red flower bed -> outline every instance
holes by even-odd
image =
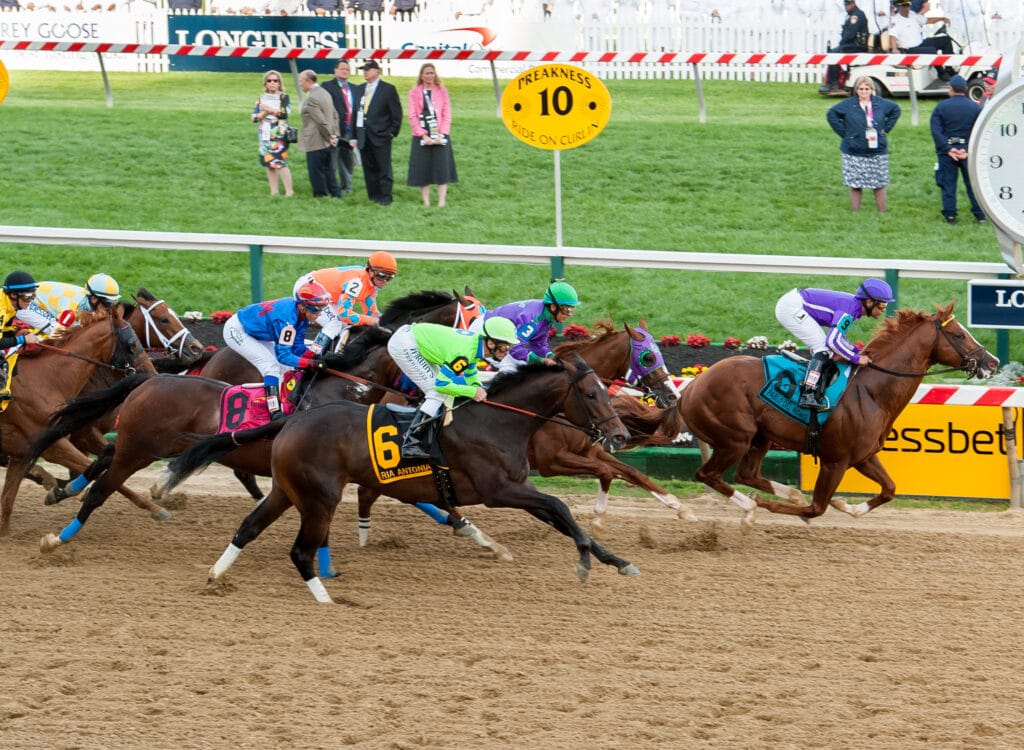
[[[706,336],[702,334],[691,334],[687,336],[686,343],[689,346],[693,348],[702,348],[708,346],[710,343],[710,339]]]
[[[739,349],[743,342],[739,339],[734,337],[729,337],[724,341],[723,346],[728,349],[735,350]]]
[[[660,345],[668,347],[677,346],[681,344],[681,340],[679,336],[670,335],[660,337]]]
[[[588,339],[590,334],[585,326],[578,324],[570,324],[565,327],[562,333],[562,336],[567,339],[576,341]]]
[[[213,322],[219,325],[223,325],[227,320],[231,318],[234,313],[228,310],[222,310],[211,313],[210,318]]]

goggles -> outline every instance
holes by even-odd
[[[383,281],[388,282],[395,278],[396,274],[392,272],[376,270],[377,269],[371,269],[371,273],[372,277]]]

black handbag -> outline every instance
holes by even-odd
[[[298,133],[297,129],[291,126],[285,126],[285,138],[288,143],[297,143],[298,139]]]

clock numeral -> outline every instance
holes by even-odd
[[[993,155],[989,157],[989,163],[991,168],[996,169],[1000,168],[1003,164],[1003,158],[998,155]]]
[[[1000,124],[1000,136],[1008,136],[1012,137],[1017,135],[1018,129],[1017,125],[1014,123],[1010,123],[1006,124]]]
[[[998,197],[1003,200],[1009,200],[1013,199],[1013,192],[1011,186],[1003,186],[999,188],[999,192]]]

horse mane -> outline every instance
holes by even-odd
[[[601,319],[594,322],[592,326],[595,332],[596,338],[589,338],[581,340],[567,341],[558,345],[556,352],[559,356],[573,353],[584,347],[588,348],[595,343],[620,332],[610,319]]]
[[[356,326],[350,329],[352,333],[341,354],[339,369],[346,371],[368,357],[370,350],[385,345],[390,338],[392,332],[377,326]]]
[[[930,314],[923,311],[915,311],[902,309],[897,311],[894,317],[884,319],[880,328],[870,340],[865,348],[868,354],[873,356],[880,352],[888,351],[895,347],[904,346],[908,331],[920,324],[933,321],[935,317],[934,313]],[[936,304],[936,310],[941,317],[946,317],[952,309],[952,303],[944,307]]]
[[[51,343],[55,346],[65,348],[73,342],[95,323],[108,320],[110,316],[103,311],[82,311],[76,313],[76,318],[80,325],[69,328],[65,328],[60,330],[49,339],[47,343]]]
[[[492,381],[487,390],[490,396],[496,396],[515,387],[540,374],[566,370],[563,365],[549,365],[538,362],[523,365],[512,371],[500,372]]]
[[[454,302],[456,298],[446,292],[434,290],[421,290],[396,299],[389,303],[382,312],[379,325],[386,326],[396,324]]]

